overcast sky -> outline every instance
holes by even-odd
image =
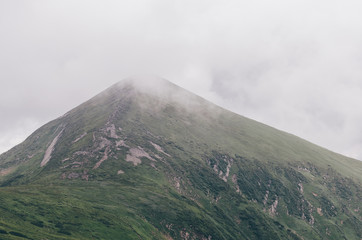
[[[19,143],[40,126],[64,113],[123,78],[136,74],[153,74],[161,76],[230,110],[288,132],[292,133],[331,150],[362,160],[362,2],[350,0],[226,0],[129,0],[116,1],[102,0],[0,0],[0,153]]]

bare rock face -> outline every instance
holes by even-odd
[[[72,142],[73,144],[78,142],[80,140],[87,135],[87,132],[84,132],[84,133],[74,140]]]
[[[56,144],[58,141],[64,130],[64,127],[52,141],[46,151],[44,155],[44,157],[42,161],[41,162],[40,166],[42,167],[46,165],[49,161],[51,159],[51,155],[54,149]]]
[[[172,157],[161,148],[163,147],[161,147],[155,143],[154,144],[151,140],[150,142],[155,149],[159,152],[169,157]]]
[[[102,163],[108,159],[108,155],[110,152],[110,148],[108,145],[104,153],[104,155],[101,160],[97,162],[93,169],[97,169]]]
[[[127,162],[132,162],[134,165],[135,166],[142,163],[141,159],[139,159],[143,157],[147,158],[152,161],[157,161],[151,157],[143,148],[138,146],[137,148],[133,148],[129,149],[129,154],[127,154],[126,159]]]

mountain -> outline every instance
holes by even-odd
[[[362,239],[361,203],[362,175],[362,162],[342,156],[308,142],[302,139],[223,109],[165,80],[156,78],[139,79],[129,78],[118,83],[86,102],[37,130],[22,143],[0,156],[0,239],[214,239]]]

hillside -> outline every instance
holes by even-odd
[[[0,156],[0,239],[223,239],[362,239],[361,201],[362,175],[362,162],[339,155],[294,136],[241,116],[221,108],[163,79],[125,79],[60,117],[38,129],[22,143]]]

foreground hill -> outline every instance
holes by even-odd
[[[38,129],[21,144],[0,156],[0,239],[362,239],[361,204],[362,162],[339,155],[294,136],[241,116],[221,108],[163,79],[127,79],[113,86],[59,118]]]

